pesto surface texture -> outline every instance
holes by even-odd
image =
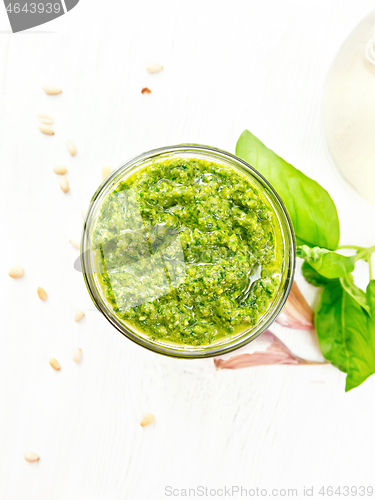
[[[267,310],[280,285],[283,251],[277,218],[267,199],[246,176],[229,167],[206,160],[176,158],[155,162],[122,181],[104,199],[92,233],[92,248],[96,257],[99,285],[107,302],[117,317],[133,326],[151,339],[195,346],[206,345],[255,325]]]

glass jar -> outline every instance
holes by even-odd
[[[99,310],[116,329],[129,339],[148,349],[161,354],[179,358],[203,358],[221,355],[244,346],[265,331],[274,321],[281,311],[289,294],[294,275],[295,265],[295,240],[291,221],[284,205],[278,195],[269,183],[252,167],[242,160],[229,153],[210,147],[192,144],[184,144],[175,146],[161,148],[144,153],[132,159],[121,166],[110,175],[97,190],[92,199],[85,221],[81,244],[81,264],[86,286],[94,303]],[[107,195],[113,191],[118,183],[128,178],[136,172],[146,167],[155,161],[163,161],[177,158],[207,160],[231,169],[248,178],[251,183],[262,195],[273,210],[280,229],[282,250],[281,268],[279,272],[280,278],[280,284],[268,308],[259,319],[255,326],[243,325],[243,330],[216,340],[212,344],[195,346],[174,343],[163,340],[153,340],[134,326],[118,317],[113,310],[111,304],[106,300],[100,280],[100,274],[97,264],[97,257],[93,248],[92,241],[93,230],[103,202]]]

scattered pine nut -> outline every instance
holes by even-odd
[[[24,456],[24,457],[27,462],[34,462],[39,461],[40,458],[39,455],[34,452],[26,452]]]
[[[20,266],[13,266],[9,271],[9,273],[8,273],[11,278],[21,278],[24,274],[24,269]]]
[[[44,85],[43,88],[44,92],[49,95],[56,95],[62,93],[62,89],[57,86],[48,84],[46,85]]]
[[[141,93],[144,94],[150,94],[151,92],[151,91],[148,87],[144,87],[143,89],[142,87]]]
[[[108,165],[104,165],[102,168],[102,180],[105,180],[111,173],[111,167]]]
[[[71,245],[78,249],[80,249],[80,244],[79,240],[75,239],[70,239],[69,241]]]
[[[75,314],[75,322],[79,322],[84,316],[85,315],[83,310],[77,310]]]
[[[49,135],[54,135],[54,130],[48,125],[41,123],[38,127],[40,131],[44,134]]]
[[[151,62],[147,64],[146,68],[149,73],[154,74],[152,73],[157,73],[163,70],[163,66],[159,63],[155,62]]]
[[[41,114],[38,114],[38,118],[41,123],[49,125],[53,123],[54,122],[53,118],[48,115],[39,113]]]
[[[65,193],[69,192],[70,189],[68,181],[65,175],[62,175],[60,181],[60,186],[61,190]]]
[[[41,300],[44,301],[48,298],[47,292],[42,288],[40,287],[38,287],[37,290],[38,295]]]
[[[58,165],[54,167],[53,170],[57,175],[63,175],[67,173],[67,168],[63,165]]]
[[[155,420],[155,416],[153,414],[149,413],[148,413],[142,420],[140,424],[143,427],[147,426],[154,422]]]
[[[78,363],[81,359],[82,355],[82,351],[79,347],[74,353],[72,358],[75,363]]]
[[[50,358],[49,361],[50,366],[55,370],[58,371],[62,368],[61,367],[58,361],[54,358]]]
[[[67,148],[71,156],[75,156],[77,152],[77,148],[75,144],[72,140],[67,140],[67,144],[66,142]]]

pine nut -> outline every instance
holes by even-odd
[[[63,165],[58,165],[54,167],[53,170],[57,175],[63,175],[67,173],[67,168]]]
[[[148,413],[142,420],[140,424],[143,427],[147,426],[154,422],[155,420],[155,416],[153,414],[149,413]]]
[[[57,86],[48,84],[43,86],[43,90],[44,90],[46,94],[51,95],[56,95],[62,93],[62,89]]]
[[[37,290],[38,295],[41,300],[44,301],[48,298],[47,292],[42,288],[40,287],[38,287]]]
[[[77,148],[74,142],[70,140],[67,140],[67,144],[66,142],[67,148],[71,156],[75,156],[77,152]]]
[[[102,168],[102,180],[105,180],[111,173],[111,167],[108,165],[104,165]]]
[[[44,134],[49,135],[54,135],[54,130],[48,125],[41,123],[38,127],[40,131]]]
[[[79,240],[75,239],[70,239],[69,241],[71,245],[78,249],[80,249],[80,244]]]
[[[75,322],[79,322],[85,315],[83,310],[77,310],[75,314]]]
[[[155,62],[151,62],[147,64],[146,68],[149,73],[154,74],[152,73],[157,73],[163,70],[163,66],[159,63]]]
[[[61,367],[58,361],[54,358],[50,358],[49,361],[50,366],[55,370],[58,371],[62,368]]]
[[[24,269],[20,266],[13,266],[9,271],[9,273],[8,273],[11,278],[21,278],[24,274]]]
[[[24,457],[27,462],[34,462],[39,461],[40,458],[39,455],[34,452],[26,452],[24,456]]]
[[[54,122],[53,118],[45,114],[40,114],[42,113],[38,114],[38,118],[41,123],[49,125],[53,123]]]
[[[60,181],[60,186],[61,190],[65,193],[69,192],[70,189],[68,181],[65,175],[62,175]]]
[[[77,363],[81,360],[82,354],[82,350],[78,348],[74,353],[72,358],[75,363]]]

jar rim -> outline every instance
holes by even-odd
[[[286,208],[279,195],[268,181],[253,167],[243,160],[232,154],[217,148],[196,144],[185,143],[177,145],[162,147],[148,151],[136,156],[121,165],[106,178],[93,195],[85,220],[81,241],[81,267],[87,289],[96,307],[117,330],[132,341],[154,352],[172,357],[189,359],[206,358],[222,355],[240,348],[254,340],[266,330],[275,320],[281,311],[288,297],[294,277],[296,257],[296,246],[294,232],[291,220]],[[112,312],[102,297],[91,271],[91,232],[95,222],[95,218],[106,195],[122,180],[147,163],[160,157],[164,159],[184,157],[184,155],[215,161],[219,161],[225,165],[241,171],[258,184],[273,202],[273,209],[277,211],[284,244],[283,271],[283,280],[272,304],[256,325],[241,332],[233,339],[226,337],[222,343],[199,346],[191,346],[175,344],[168,344],[158,341],[154,341],[136,333],[124,322]]]

